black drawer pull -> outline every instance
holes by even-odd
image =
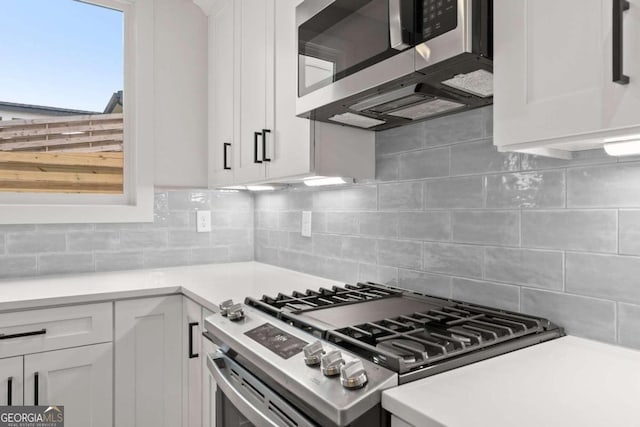
[[[231,166],[228,166],[228,148],[232,147],[231,146],[231,143],[224,143],[223,148],[223,169],[226,170],[230,170],[232,169]]]
[[[12,406],[12,387],[13,377],[9,377],[8,380],[7,400],[7,406]]]
[[[198,358],[199,354],[193,352],[193,329],[194,327],[199,325],[199,323],[197,322],[191,322],[188,324],[189,328],[189,346],[188,344],[189,350],[188,355],[190,359],[193,358]]]
[[[272,132],[268,129],[263,129],[262,132],[262,144],[263,156],[262,160],[265,162],[269,162],[273,159],[267,157],[266,137],[266,134]]]
[[[262,161],[258,159],[258,137],[262,135],[260,132],[254,132],[254,163],[259,164],[263,163],[262,162]]]
[[[34,405],[38,407],[39,401],[39,376],[38,372],[34,372]]]
[[[623,41],[624,29],[623,24],[624,12],[630,9],[630,4],[628,0],[613,0],[613,26],[612,35],[613,49],[612,53],[613,65],[613,82],[623,85],[628,84],[630,80],[629,76],[624,75],[623,70]]]
[[[25,337],[31,336],[42,335],[46,334],[46,329],[40,329],[42,330],[28,332],[5,335],[6,334],[0,334],[0,340],[11,339]]]

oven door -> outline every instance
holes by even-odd
[[[244,368],[221,352],[207,355],[207,366],[216,382],[216,427],[248,427],[252,426],[261,427],[314,427],[318,426],[312,422],[299,411]]]
[[[297,114],[301,115],[319,107],[414,72],[414,58],[412,48],[415,37],[415,0],[305,0],[296,9],[298,61],[298,93]]]

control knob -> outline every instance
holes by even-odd
[[[368,380],[364,366],[361,360],[354,360],[347,363],[340,368],[340,379],[343,386],[348,389],[357,389],[362,387],[366,384]]]
[[[237,303],[239,304],[235,304],[228,308],[227,312],[227,316],[230,320],[235,321],[240,320],[244,318],[244,312],[243,307],[241,303]]]
[[[220,313],[223,316],[227,316],[229,308],[230,308],[234,305],[233,300],[230,299],[223,302],[219,305]]]
[[[304,355],[304,359],[305,363],[309,366],[314,366],[320,364],[322,355],[324,354],[324,350],[321,341],[316,341],[313,343],[309,344],[303,348]]]
[[[322,373],[326,376],[334,376],[340,374],[340,369],[344,362],[341,352],[338,350],[333,350],[321,357],[321,369]]]

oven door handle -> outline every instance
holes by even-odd
[[[258,390],[255,383],[245,387],[258,399],[263,400],[265,408],[261,408],[252,402],[239,390],[238,386],[232,383],[229,372],[232,368],[238,374],[251,378],[251,374],[239,365],[226,366],[232,364],[226,356],[219,352],[207,355],[207,366],[213,377],[218,388],[223,392],[225,396],[239,411],[246,418],[257,427],[289,427],[295,425],[302,427],[311,427],[315,426],[299,415],[289,412],[285,415],[286,406],[274,393],[264,390]],[[291,423],[291,419],[295,420],[296,424]],[[278,405],[272,404],[272,401],[277,402]]]

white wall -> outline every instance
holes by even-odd
[[[155,0],[155,165],[155,185],[165,187],[207,187],[207,18],[192,0]]]

